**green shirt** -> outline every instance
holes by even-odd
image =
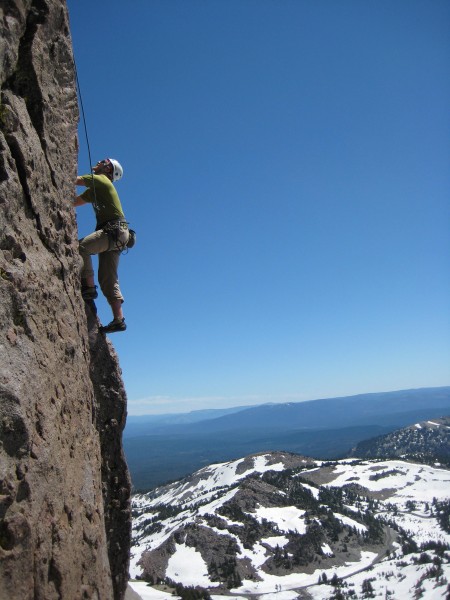
[[[108,221],[118,219],[125,219],[119,197],[114,186],[110,180],[106,175],[90,175],[82,175],[81,178],[86,184],[87,188],[80,196],[84,201],[92,204],[96,215],[97,227],[101,226]],[[95,186],[95,195],[94,192],[94,184]]]

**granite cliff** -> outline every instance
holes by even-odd
[[[70,202],[74,197],[74,183],[77,172],[77,125],[79,117],[68,15],[64,0],[0,0],[0,431],[0,600],[123,599],[127,582],[130,538],[130,480],[122,448],[122,433],[126,416],[126,396],[116,355],[109,341],[97,333],[97,318],[85,305],[80,294],[76,220]]]

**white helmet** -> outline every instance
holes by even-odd
[[[114,159],[109,158],[106,160],[109,160],[113,167],[113,182],[117,181],[121,179],[123,175],[123,169],[122,167],[118,161]]]

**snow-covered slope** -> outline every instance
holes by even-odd
[[[388,598],[446,598],[446,577],[450,579],[450,470],[397,460],[348,460],[326,463],[286,453],[267,453],[204,468],[185,480],[133,498],[134,527],[131,567],[132,577],[142,576],[153,583],[163,581],[208,588],[212,594],[224,593],[243,596],[262,595],[267,598],[276,593],[278,600],[294,598],[364,598],[372,590]]]

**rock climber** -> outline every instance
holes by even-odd
[[[96,228],[94,232],[79,240],[79,249],[83,262],[81,274],[81,290],[82,296],[86,301],[93,300],[98,296],[94,278],[94,273],[91,256],[98,253],[98,278],[101,290],[112,309],[113,319],[108,325],[98,328],[103,333],[126,331],[126,325],[122,309],[123,297],[119,286],[118,273],[118,266],[121,253],[127,246],[129,238],[129,230],[118,194],[113,184],[123,176],[123,170],[118,160],[107,158],[92,166],[92,174],[78,176],[76,180],[76,186],[83,186],[87,188],[82,194],[76,197],[73,206],[77,207],[88,203],[92,204],[96,217]]]

